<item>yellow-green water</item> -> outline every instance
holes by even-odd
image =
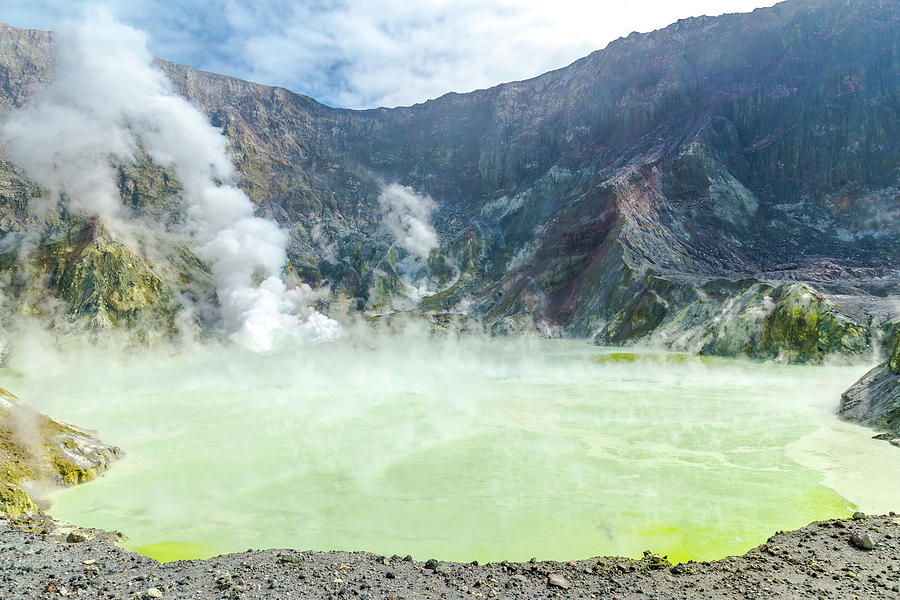
[[[865,366],[801,366],[602,349],[574,341],[426,341],[403,336],[253,355],[234,348],[196,349],[187,354],[95,355],[88,353],[16,367],[20,375],[0,371],[0,382],[44,412],[95,430],[124,449],[127,456],[100,480],[55,494],[52,515],[74,523],[123,531],[135,550],[164,561],[258,548],[341,549],[466,561],[584,558],[599,555],[638,556],[647,548],[676,560],[715,558],[747,551],[777,530],[799,527],[817,519],[848,515],[853,506],[886,511],[897,496],[894,489],[845,484],[867,468],[876,479],[900,470],[900,452],[886,443],[869,441],[870,431],[840,424],[833,416],[841,392],[865,371]],[[848,446],[859,456],[846,458]]]

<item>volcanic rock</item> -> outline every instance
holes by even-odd
[[[868,532],[859,531],[855,531],[851,532],[850,540],[852,544],[858,548],[865,550],[871,550],[875,547],[875,543],[872,537]]]
[[[555,573],[551,573],[548,577],[548,585],[565,589],[569,589],[571,585],[570,581],[566,577],[561,574]]]
[[[94,434],[51,419],[21,404],[15,396],[0,387],[0,514],[17,515],[39,514],[40,510],[35,501],[21,487],[25,481],[37,481],[50,486],[70,486],[89,481],[105,471],[120,454],[120,449],[101,442]],[[77,531],[65,532],[73,541],[83,541],[83,534]],[[34,456],[33,446],[41,449],[40,456]]]

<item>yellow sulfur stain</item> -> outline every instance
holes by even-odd
[[[206,559],[221,554],[211,546],[205,544],[193,542],[183,542],[165,541],[152,544],[129,547],[133,551],[162,563],[184,560]]]

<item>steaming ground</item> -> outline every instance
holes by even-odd
[[[355,550],[462,561],[481,560],[571,559],[601,555],[639,556],[648,547],[676,559],[706,559],[741,553],[765,540],[774,530],[796,528],[814,520],[848,515],[854,503],[867,512],[897,509],[895,492],[885,487],[856,484],[860,481],[898,481],[900,469],[896,448],[882,442],[868,445],[869,430],[847,429],[832,416],[840,394],[865,370],[860,366],[813,367],[652,354],[640,357],[577,342],[423,339],[420,331],[403,335],[346,339],[332,344],[257,354],[235,347],[198,347],[188,353],[99,351],[14,353],[13,370],[0,370],[0,383],[48,414],[99,430],[104,440],[121,446],[128,455],[102,480],[56,494],[52,515],[79,524],[123,531],[141,552],[163,559],[203,556],[252,548],[284,547]],[[856,447],[866,459],[846,462]]]

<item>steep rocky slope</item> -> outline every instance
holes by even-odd
[[[353,111],[331,108],[291,92],[159,62],[179,92],[200,107],[226,134],[245,189],[263,213],[291,232],[290,269],[312,286],[329,286],[332,310],[466,312],[498,333],[537,328],[545,333],[592,337],[602,344],[645,340],[700,352],[803,359],[867,352],[896,314],[900,220],[900,64],[900,6],[889,0],[793,0],[748,14],[684,20],[652,34],[633,34],[568,66],[533,79],[465,94],[452,94],[412,107]],[[140,325],[145,338],[172,330],[179,307],[214,297],[208,269],[185,245],[163,257],[110,240],[104,229],[64,210],[34,211],[32,199],[41,193],[14,164],[0,162],[0,262],[5,276],[4,291],[23,311],[49,313],[59,298],[69,319],[101,326]],[[399,182],[435,199],[434,221],[441,243],[423,267],[401,277],[405,255],[384,226],[377,196],[388,182]],[[27,102],[36,86],[50,78],[50,33],[0,29],[0,108],[5,111]],[[144,160],[118,169],[121,196],[134,215],[168,223],[180,219],[179,186],[171,173]],[[201,328],[215,329],[216,314],[199,314]]]

